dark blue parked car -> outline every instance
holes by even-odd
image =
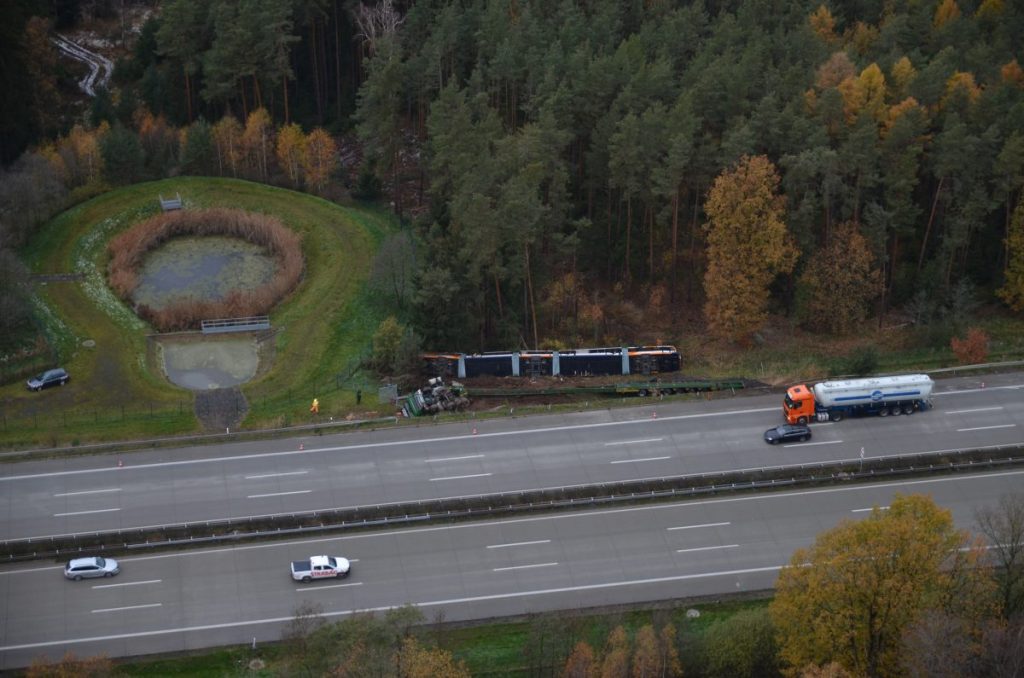
[[[46,371],[28,379],[26,383],[29,390],[39,391],[44,388],[55,385],[64,385],[70,378],[67,372],[62,368],[54,368]]]

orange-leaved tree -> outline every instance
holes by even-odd
[[[971,327],[963,339],[956,337],[951,338],[951,348],[959,363],[964,364],[981,364],[988,358],[989,336],[985,331],[976,327]]]
[[[274,149],[274,132],[272,123],[269,113],[263,108],[257,108],[248,115],[241,140],[241,148],[247,170],[247,178],[265,182],[269,179],[269,160]]]
[[[717,336],[742,341],[763,325],[767,318],[770,285],[777,274],[791,272],[798,256],[784,221],[784,198],[778,192],[779,176],[774,166],[766,156],[745,157],[734,168],[719,175],[712,186],[705,207],[709,220],[705,227],[708,242],[707,253],[708,262],[704,280],[706,299],[704,310],[711,332]]]
[[[213,135],[218,157],[218,167],[220,175],[237,177],[242,163],[243,149],[242,142],[243,130],[241,125],[233,115],[228,114],[213,126]]]
[[[993,582],[983,567],[983,544],[955,526],[950,512],[937,506],[928,496],[897,496],[886,510],[876,507],[865,520],[848,520],[819,535],[810,549],[798,549],[778,576],[775,598],[769,607],[778,633],[781,659],[790,675],[798,675],[802,667],[835,661],[855,675],[879,677],[902,675],[901,653],[906,633],[931,614],[947,614],[962,620],[967,630],[980,630],[982,620],[995,609]]]
[[[617,626],[609,633],[603,658],[601,664],[600,677],[605,678],[626,678],[629,673],[631,646],[629,637],[623,626]]]
[[[396,663],[400,667],[399,674],[403,678],[470,678],[471,674],[462,661],[455,661],[449,651],[438,648],[423,646],[414,637],[408,637],[403,640]]]
[[[585,641],[579,641],[575,646],[567,660],[563,672],[563,678],[594,678],[598,673],[599,662],[592,647]]]
[[[331,174],[338,165],[337,146],[332,137],[322,128],[318,127],[309,134],[306,140],[305,152],[302,158],[302,163],[307,188],[321,195],[325,191]]]
[[[299,125],[294,123],[280,127],[278,131],[275,150],[279,165],[285,172],[294,188],[299,188],[302,177],[302,161],[306,151],[306,137]]]

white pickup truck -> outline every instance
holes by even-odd
[[[334,578],[343,578],[349,576],[351,569],[350,561],[342,557],[320,555],[311,557],[307,560],[292,561],[290,567],[293,580],[308,583],[315,579]]]

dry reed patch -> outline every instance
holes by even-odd
[[[136,313],[160,331],[192,329],[203,319],[246,316],[266,314],[292,291],[301,279],[304,268],[300,238],[277,219],[268,215],[227,208],[211,208],[164,213],[142,222],[112,239],[109,244],[108,284],[121,299],[131,305],[131,296],[138,284],[138,271],[147,253],[173,238],[188,236],[218,236],[238,238],[262,247],[276,259],[275,276],[267,283],[251,290],[235,289],[219,300],[183,299],[157,310],[143,303],[135,307]]]

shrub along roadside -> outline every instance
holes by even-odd
[[[521,618],[494,620],[476,623],[447,623],[442,619],[433,619],[413,630],[414,634],[452,653],[455,659],[464,661],[472,676],[503,677],[541,675],[561,675],[572,641],[581,639],[596,646],[602,646],[610,631],[621,625],[632,639],[641,627],[649,624],[659,629],[668,623],[674,625],[684,676],[707,675],[709,640],[722,634],[722,627],[735,617],[763,613],[771,598],[748,594],[734,597],[717,597],[713,600],[675,600],[654,604],[546,613]],[[290,664],[292,648],[281,642],[258,644],[255,650],[248,646],[238,646],[172,656],[118,660],[114,675],[138,678],[162,676],[223,676],[227,675],[276,676]],[[248,669],[252,660],[259,660],[264,668],[256,671]],[[698,610],[699,616],[687,615],[689,610]]]

